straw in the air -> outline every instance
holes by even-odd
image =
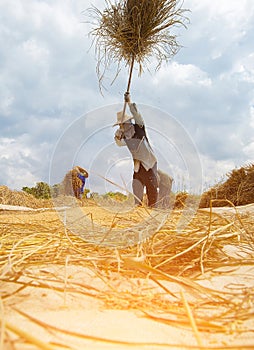
[[[106,1],[107,7],[102,11],[95,7],[89,9],[90,16],[94,19],[94,27],[90,33],[94,38],[97,57],[97,72],[100,79],[102,79],[105,71],[109,67],[111,63],[116,63],[118,68],[123,60],[130,67],[135,61],[139,66],[139,72],[143,72],[143,66],[148,63],[149,59],[152,57],[158,61],[157,69],[164,60],[168,60],[178,52],[180,46],[176,39],[176,35],[170,33],[173,26],[185,26],[186,19],[185,14],[186,10],[181,8],[178,0],[119,0],[113,4],[109,1]],[[103,66],[105,70],[101,70]]]

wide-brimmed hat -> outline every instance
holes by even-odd
[[[117,112],[117,122],[112,126],[114,126],[125,123],[126,121],[127,123],[127,121],[132,119],[132,117],[126,114],[125,113],[123,117],[123,111],[119,111],[121,112]]]

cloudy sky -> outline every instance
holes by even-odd
[[[96,189],[95,179],[107,177],[113,181],[117,181],[114,175],[117,171],[124,185],[131,177],[131,163],[127,150],[117,147],[113,142],[115,114],[121,107],[129,73],[123,68],[115,83],[111,85],[111,75],[105,77],[105,89],[101,95],[96,74],[96,59],[91,38],[87,35],[91,28],[83,12],[92,4],[103,7],[104,1],[66,0],[0,0],[0,185],[6,185],[13,189],[20,189],[24,186],[33,186],[39,181],[53,183],[61,180],[66,172],[74,165],[79,164],[91,171],[90,186]],[[190,21],[187,29],[174,29],[182,48],[174,58],[155,72],[151,62],[150,73],[146,70],[140,78],[135,67],[131,90],[132,97],[139,106],[147,124],[150,139],[159,159],[159,166],[170,173],[175,179],[175,189],[181,189],[195,178],[198,185],[204,189],[223,179],[226,173],[234,168],[253,162],[254,154],[254,47],[253,43],[254,21],[254,0],[185,0],[183,7],[190,10],[188,14]]]

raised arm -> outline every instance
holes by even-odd
[[[131,102],[130,99],[130,95],[129,93],[125,93],[124,98],[125,96],[125,101],[127,102],[131,113],[135,121],[135,123],[142,127],[144,125],[144,121],[140,113],[137,108],[136,104]]]
[[[82,174],[83,174],[87,179],[89,175],[87,171],[83,168],[79,166],[76,166],[75,169]]]

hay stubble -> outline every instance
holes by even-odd
[[[200,346],[205,338],[205,333],[243,335],[249,332],[248,326],[253,316],[253,284],[248,284],[253,278],[253,251],[250,236],[253,231],[253,219],[247,215],[226,217],[200,210],[182,233],[176,230],[177,223],[181,215],[181,210],[174,210],[163,227],[149,239],[140,244],[120,249],[114,249],[86,242],[66,229],[55,212],[51,210],[46,212],[27,213],[23,212],[1,212],[1,255],[0,266],[1,270],[2,330],[6,343],[12,333],[16,333],[17,338],[24,337],[15,324],[10,324],[3,310],[10,312],[20,312],[20,317],[30,317],[30,322],[41,322],[31,314],[24,315],[24,310],[20,309],[17,300],[33,290],[54,291],[62,295],[63,303],[68,306],[68,296],[72,294],[89,297],[103,305],[105,309],[128,310],[136,311],[139,315],[160,323],[186,329],[192,329]],[[111,213],[106,216],[105,211],[94,204],[86,207],[83,211],[92,213],[95,221],[103,214],[104,225],[110,227],[115,216]],[[84,269],[94,276],[91,281],[97,281],[95,284],[73,279],[66,272],[70,268]],[[143,214],[141,207],[135,214],[118,214],[115,226],[128,227],[133,219],[139,221]],[[241,282],[237,282],[239,266],[242,270]],[[55,266],[57,273],[50,273],[47,267]],[[53,331],[49,321],[47,327],[42,322],[40,326]],[[231,284],[222,282],[230,278],[234,280],[235,275],[235,283]],[[33,336],[25,338],[27,342],[34,343]],[[234,254],[229,253],[231,248],[236,249]],[[248,342],[240,348],[248,348]],[[121,339],[113,339],[112,342],[118,340],[121,345]],[[73,337],[81,337],[78,332]],[[246,285],[242,282],[246,278]],[[111,341],[101,339],[97,341]],[[183,344],[185,349],[189,345]]]

